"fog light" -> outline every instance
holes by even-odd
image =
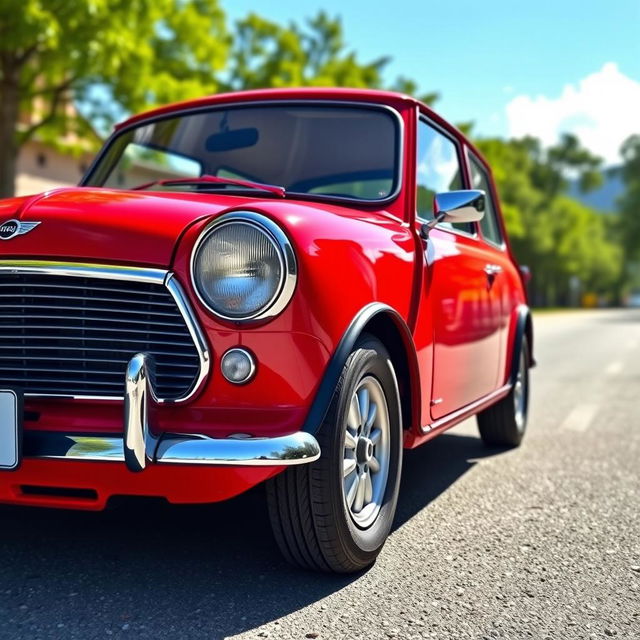
[[[232,348],[225,353],[221,360],[221,371],[226,380],[235,384],[242,384],[248,382],[253,376],[255,372],[255,363],[251,354],[245,350],[240,348]]]

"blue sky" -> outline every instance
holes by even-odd
[[[279,22],[300,21],[322,9],[341,16],[348,45],[365,61],[389,54],[393,59],[388,68],[389,79],[401,74],[416,79],[422,91],[438,91],[441,97],[434,108],[452,122],[475,121],[475,132],[485,135],[516,135],[529,132],[549,139],[562,130],[582,131],[589,145],[606,157],[613,155],[611,137],[619,138],[627,130],[640,132],[640,0],[536,0],[532,2],[461,0],[453,2],[404,0],[283,0],[264,2],[245,0],[221,0],[230,19],[239,18],[252,11]],[[616,119],[615,131],[606,131],[610,118]],[[611,117],[606,109],[613,107]]]

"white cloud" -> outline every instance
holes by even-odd
[[[616,64],[611,62],[604,65],[602,69],[582,79],[578,85],[566,85],[558,98],[551,98],[540,95],[534,98],[526,95],[515,96],[506,107],[509,136],[516,137],[531,135],[538,137],[546,145],[553,145],[562,133],[569,132],[578,136],[584,146],[605,159],[606,165],[620,162],[619,149],[623,141],[633,133],[640,133],[640,83],[620,72]]]

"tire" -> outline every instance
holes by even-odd
[[[317,436],[321,449],[321,457],[314,463],[290,468],[266,483],[270,519],[278,546],[288,562],[301,568],[338,573],[357,572],[373,564],[388,537],[394,518],[398,497],[402,456],[402,425],[400,401],[395,373],[388,352],[379,340],[370,336],[362,336],[347,360],[336,387],[326,419]],[[361,405],[368,406],[367,420],[360,420]]]
[[[522,344],[516,382],[508,395],[498,402],[477,415],[477,421],[480,435],[485,444],[492,445],[515,447],[520,445],[524,436],[527,424],[529,400],[529,353],[527,340],[524,336]]]

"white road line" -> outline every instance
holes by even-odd
[[[577,432],[584,432],[590,427],[600,407],[596,404],[584,404],[574,408],[561,424],[561,428],[564,429]]]
[[[617,375],[622,371],[623,367],[623,362],[617,361],[609,364],[605,369],[605,375]]]

